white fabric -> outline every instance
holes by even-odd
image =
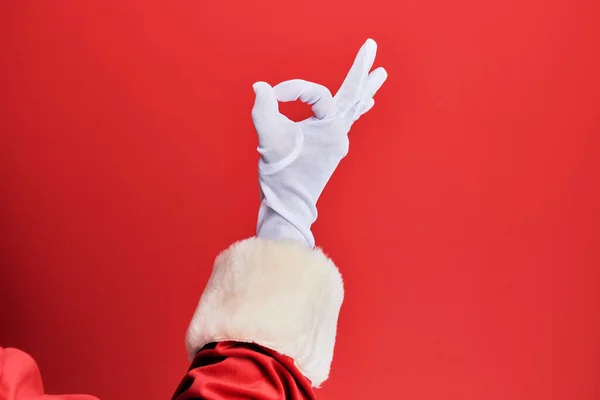
[[[211,275],[188,328],[186,343],[190,362],[202,347],[209,343],[223,341],[253,342],[293,358],[298,369],[317,387],[328,377],[333,356],[338,317],[344,294],[342,277],[333,262],[318,249],[311,250],[293,241],[253,238],[236,243],[217,257]]]
[[[324,188],[339,163],[347,154],[349,147],[348,133],[354,121],[373,107],[374,103],[373,97],[387,78],[387,72],[381,67],[369,73],[374,63],[377,47],[376,42],[369,38],[361,48],[344,82],[334,98],[326,87],[310,82],[297,79],[283,82],[273,88],[265,82],[256,82],[253,87],[256,94],[255,104],[252,113],[253,121],[258,134],[260,159],[259,164],[259,180],[261,192],[261,202],[257,226],[257,236],[272,239],[286,238],[298,241],[311,248],[316,244],[310,228],[317,217],[316,203]],[[278,103],[299,100],[311,105],[315,116],[300,122],[293,122],[279,112]]]

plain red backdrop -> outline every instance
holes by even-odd
[[[38,359],[49,392],[88,392],[109,400],[168,399],[187,367],[183,342],[184,332],[217,253],[233,241],[252,235],[258,206],[256,140],[250,118],[254,80],[280,81],[298,76],[337,88],[363,40],[373,36],[381,46],[377,64],[387,67],[390,78],[376,99],[376,107],[352,129],[350,151],[322,198],[315,237],[342,269],[347,289],[331,378],[318,393],[322,399],[512,399],[600,399],[600,77],[600,3],[596,0],[438,0],[170,2],[126,1],[10,1],[1,2],[0,239],[0,345],[20,347]]]

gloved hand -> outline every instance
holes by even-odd
[[[290,80],[279,84],[273,88],[265,82],[258,82],[253,85],[256,96],[252,116],[259,140],[259,178],[261,197],[256,236],[274,239],[286,238],[299,241],[311,248],[315,246],[314,238],[310,229],[317,217],[316,202],[339,163],[347,154],[349,147],[348,134],[353,122],[373,107],[375,94],[387,78],[387,72],[380,67],[369,73],[375,60],[377,44],[370,38],[361,48],[344,82],[334,98],[326,87],[304,80]],[[300,122],[293,122],[279,112],[278,103],[299,100],[311,105],[315,115]]]

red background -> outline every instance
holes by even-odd
[[[323,399],[600,399],[599,153],[600,147],[600,6],[597,0],[458,0],[253,2],[41,1],[12,1],[0,4],[1,53],[0,190],[1,199],[0,344],[20,347],[38,359],[49,392],[88,392],[110,400],[169,398],[186,368],[183,334],[217,253],[233,241],[252,235],[257,211],[256,140],[250,118],[254,80],[278,81],[301,76],[337,88],[361,43],[370,35],[380,43],[378,63],[388,69],[390,78],[378,96],[376,107],[352,129],[351,151],[321,199],[316,239],[334,258],[344,274],[347,289],[331,378],[318,393]]]

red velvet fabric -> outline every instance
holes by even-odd
[[[222,342],[205,346],[197,355],[173,397],[172,400],[188,400],[195,399],[218,400],[314,400],[315,396],[311,386],[311,382],[296,368],[292,359],[254,344],[231,342]]]
[[[315,396],[309,380],[305,378],[295,366],[292,359],[254,344],[230,342],[208,345],[199,352],[174,395],[172,400],[190,400],[194,399],[215,400],[314,400]],[[4,349],[0,347],[0,400],[99,400],[95,397],[87,395],[45,395],[38,366],[31,356],[17,349],[11,348]]]
[[[29,355],[20,350],[12,348],[0,348],[0,400],[99,400],[95,397],[87,395],[50,395],[44,394],[43,384],[37,364]]]

